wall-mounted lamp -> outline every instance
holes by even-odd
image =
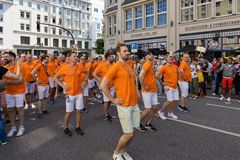
[[[170,26],[173,27],[173,21],[171,19],[170,24]]]

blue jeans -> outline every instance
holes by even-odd
[[[7,137],[5,131],[5,124],[3,118],[2,120],[2,115],[0,110],[0,141],[6,141]]]
[[[215,82],[215,94],[219,94],[219,90],[221,81],[219,77],[217,75]]]

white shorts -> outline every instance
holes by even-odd
[[[142,92],[142,95],[145,108],[152,108],[153,105],[158,105],[159,104],[157,94],[157,92]]]
[[[95,84],[94,79],[90,79],[92,80],[88,80],[88,88],[94,88]]]
[[[171,102],[175,100],[179,100],[179,92],[177,88],[176,89],[169,87],[166,86],[164,87],[167,98],[167,101]]]
[[[34,93],[35,91],[36,86],[35,82],[33,83],[26,82],[25,84],[26,88],[26,93],[25,91],[26,95],[28,93]]]
[[[24,107],[24,100],[25,94],[6,94],[6,96],[7,108],[11,108],[15,107],[19,108]]]
[[[41,100],[45,98],[48,98],[49,94],[49,86],[37,86],[38,90],[38,94],[39,100]]]
[[[67,98],[66,99],[66,112],[73,112],[75,106],[76,110],[80,110],[84,108],[83,98],[83,94],[79,94],[75,96],[71,96],[67,95],[69,97]]]
[[[183,81],[178,81],[179,86],[181,91],[181,96],[183,97],[187,97],[188,96],[189,88],[189,82]]]
[[[57,83],[55,81],[52,77],[49,77],[49,87],[52,88],[56,88],[57,87]]]
[[[88,85],[84,88],[83,92],[83,96],[87,96],[85,97],[89,96],[89,89]]]
[[[103,101],[105,102],[109,102],[110,100],[102,91],[103,97]],[[110,87],[110,92],[112,96],[114,96],[115,90],[113,86],[111,89]]]

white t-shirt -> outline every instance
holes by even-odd
[[[191,64],[190,67],[192,79],[193,78],[199,77],[197,75],[197,67],[195,65]]]

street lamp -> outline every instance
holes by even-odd
[[[46,23],[43,23],[39,21],[35,22],[37,23],[37,30],[41,29],[40,28],[41,23],[43,25],[45,25],[52,26],[60,28],[66,31],[67,31],[67,33],[71,35],[73,42],[73,47],[72,48],[76,49],[76,46],[74,37],[72,33],[67,29],[60,26]]]

